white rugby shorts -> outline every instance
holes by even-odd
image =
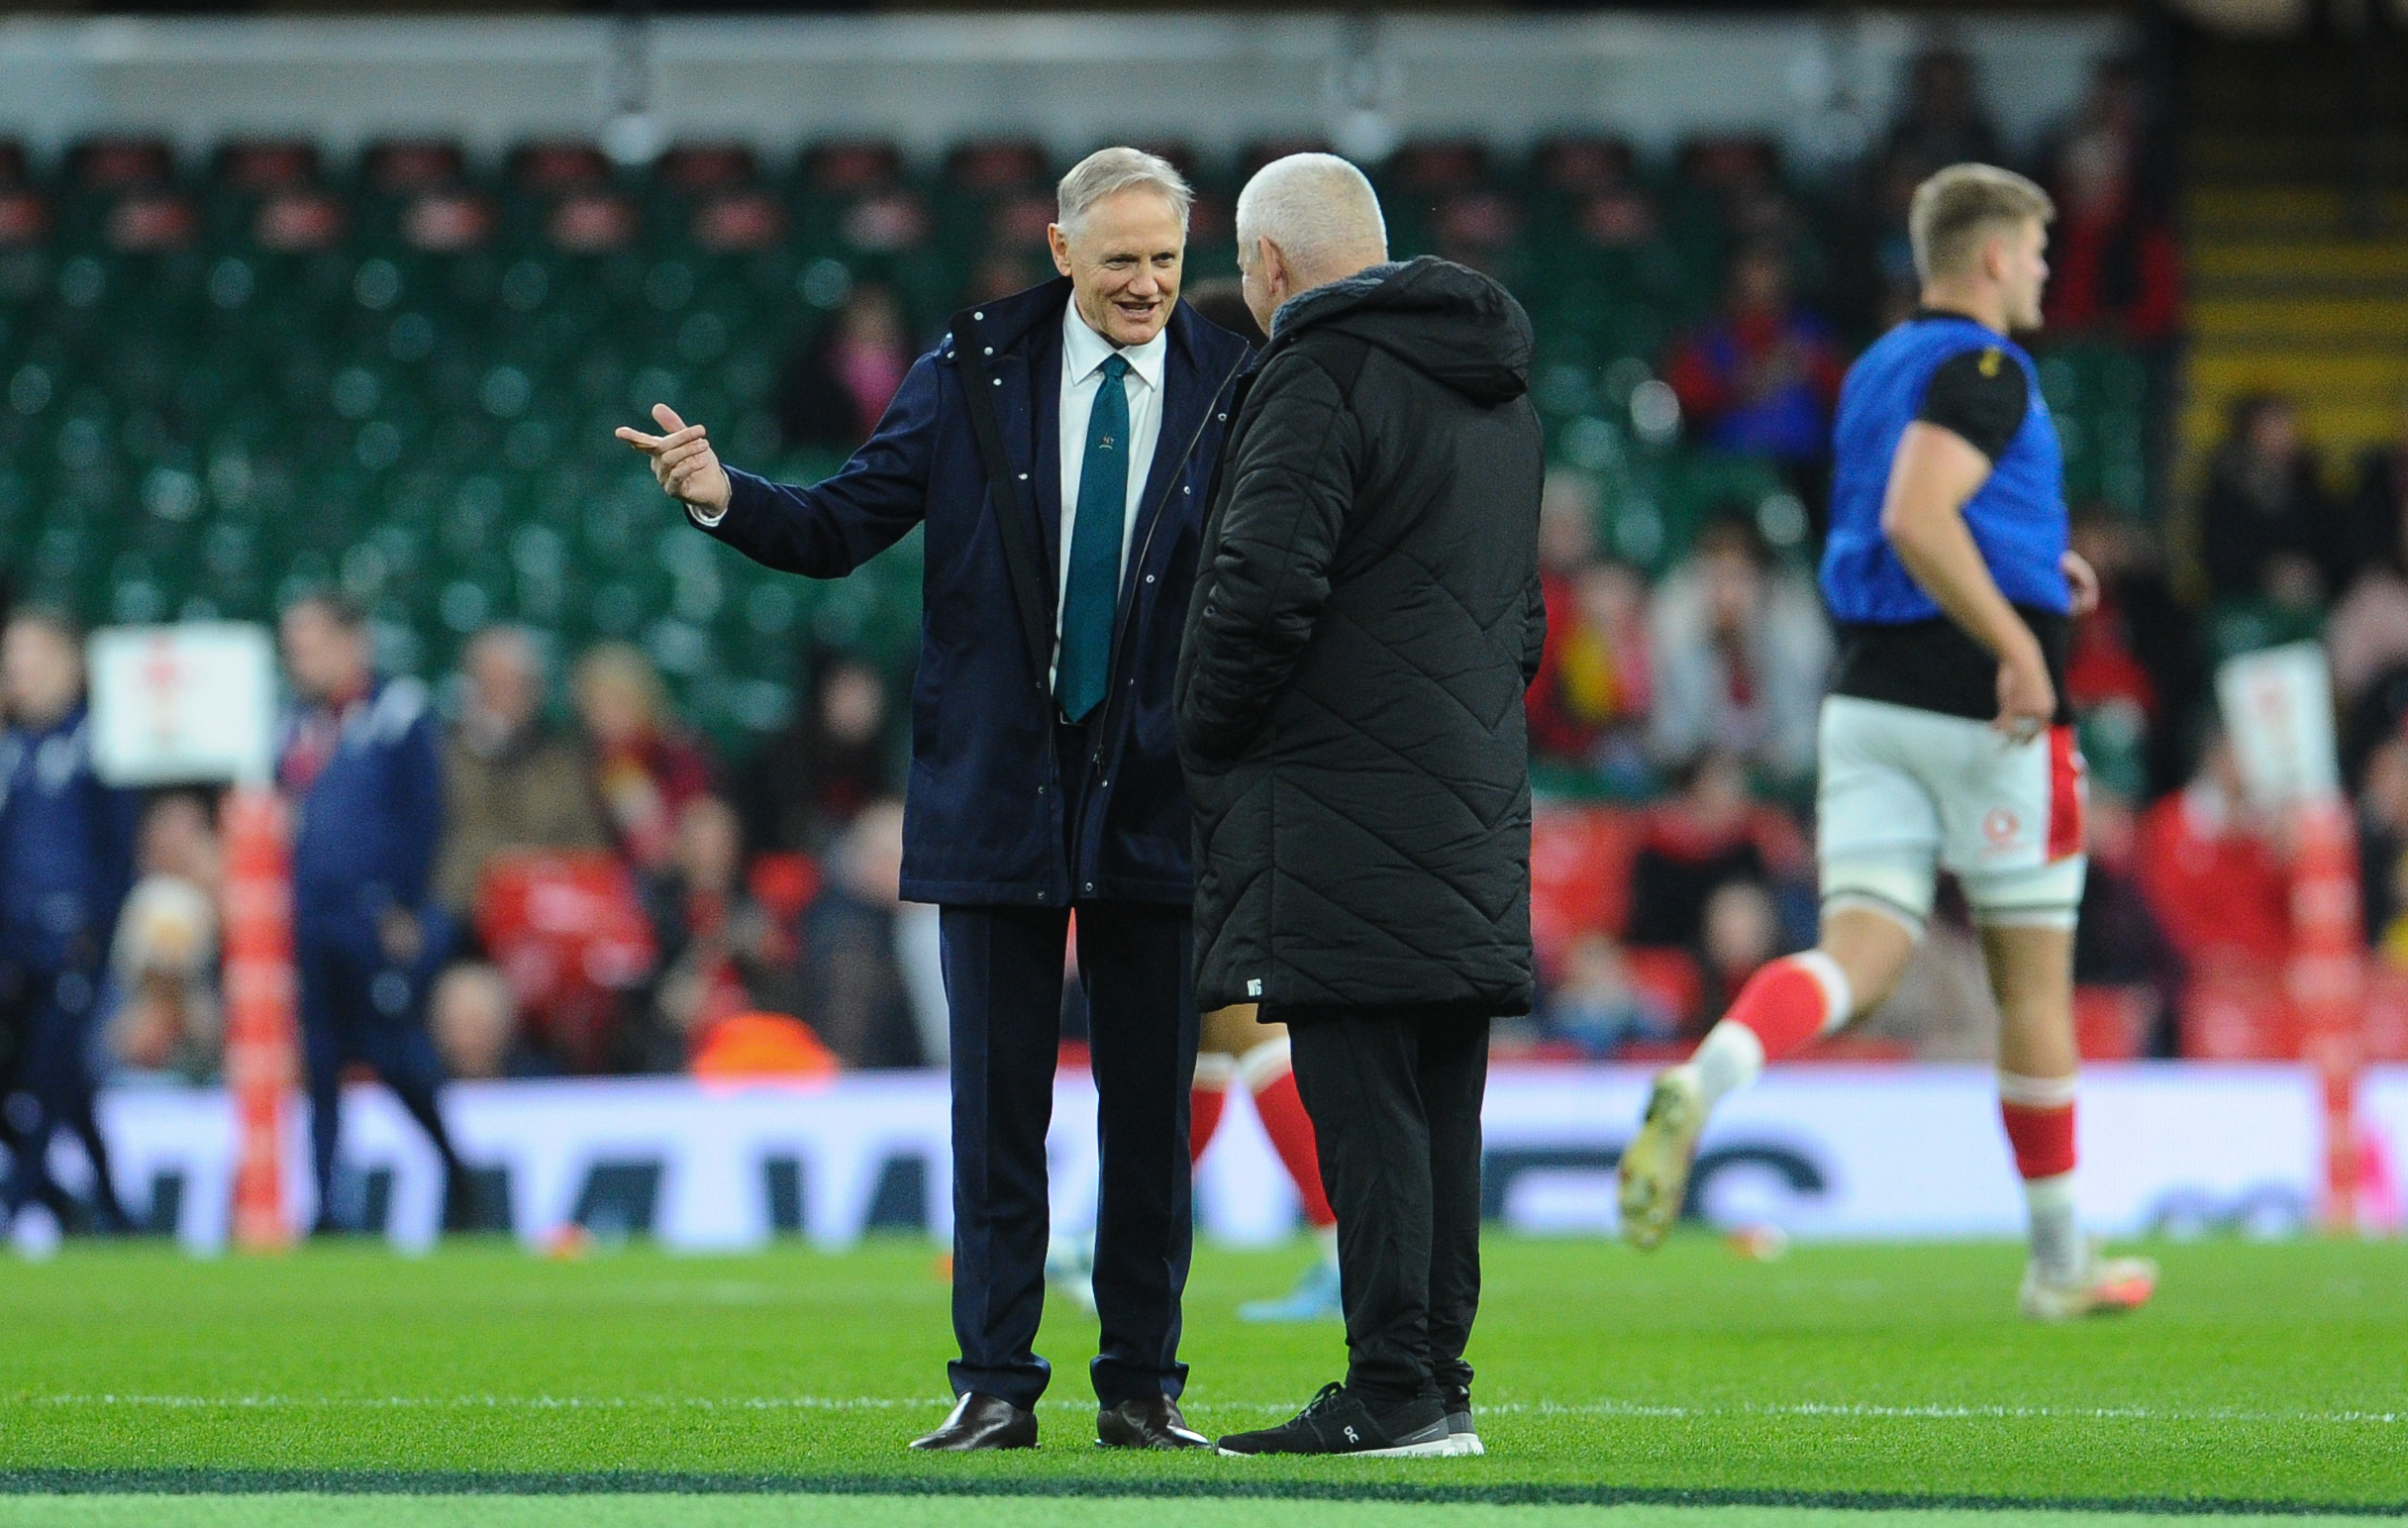
[[[1939,868],[1956,873],[1980,924],[2072,929],[2083,888],[2085,770],[2070,727],[2057,725],[2019,745],[1983,721],[1850,696],[1827,696],[1820,716],[1817,837],[1821,898],[1826,912],[1856,905],[1885,912],[1921,932],[1930,914]]]

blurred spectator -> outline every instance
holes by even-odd
[[[1710,749],[1693,758],[1681,771],[1678,794],[1649,810],[1640,847],[1633,864],[1628,938],[1633,945],[1678,947],[1703,955],[1708,943],[1710,901],[1727,884],[1804,883],[1809,864],[1807,846],[1795,823],[1783,811],[1753,799],[1744,765],[1732,753]]]
[[[901,921],[902,807],[899,802],[884,799],[858,813],[833,853],[830,877],[801,920],[804,1018],[850,1069],[910,1068],[924,1063],[926,1018],[916,1012],[914,983],[904,966],[907,936]]]
[[[1563,974],[1548,994],[1543,1013],[1546,1035],[1575,1044],[1585,1057],[1609,1059],[1627,1044],[1670,1041],[1677,1033],[1677,1021],[1656,997],[1634,984],[1622,948],[1607,934],[1593,931],[1578,938],[1566,953]]]
[[[1830,326],[1792,302],[1788,259],[1777,247],[1761,242],[1743,249],[1731,263],[1723,311],[1681,343],[1667,363],[1666,376],[1699,440],[1717,450],[1765,458],[1789,467],[1808,468],[1827,458],[1831,421],[1845,367]]]
[[[595,788],[615,842],[641,871],[653,872],[666,868],[674,853],[677,818],[687,804],[711,789],[711,770],[699,747],[675,728],[658,673],[640,650],[625,643],[605,643],[588,650],[577,664],[573,689]]]
[[[2145,1048],[2148,1055],[2175,1055],[2171,1018],[2178,1010],[2184,974],[2184,964],[2152,909],[2141,883],[2139,825],[2130,800],[2116,790],[2102,786],[2094,772],[2085,811],[2089,861],[2074,941],[2074,978],[2077,983],[2149,988],[2154,997],[2157,1028]]]
[[[221,869],[220,849],[207,800],[191,791],[170,791],[155,797],[144,818],[137,860],[138,880],[127,900],[116,931],[111,966],[123,1000],[111,1024],[109,1051],[126,1071],[161,1079],[200,1084],[219,1071],[223,1021],[218,992],[218,902]]]
[[[2351,507],[2354,560],[2360,568],[2377,564],[2408,577],[2408,397],[2401,398],[2396,438],[2386,445],[2369,450],[2360,458],[2356,492]]]
[[[2140,71],[2131,61],[2118,59],[2100,65],[2073,126],[2052,154],[2050,178],[2059,214],[2048,250],[2052,272],[2046,294],[2048,328],[2054,332],[2098,332],[2146,349],[2164,346],[2176,338],[2181,324],[2181,262],[2179,249],[2161,201],[2144,177],[2149,161],[2147,110]]]
[[[0,737],[0,1133],[15,1157],[5,1184],[5,1211],[12,1215],[38,1200],[70,1229],[83,1217],[49,1171],[49,1147],[62,1128],[78,1138],[94,1170],[93,1212],[102,1230],[126,1230],[96,1113],[90,1054],[111,942],[134,876],[140,801],[136,792],[103,784],[93,767],[81,635],[61,615],[20,608],[0,632],[0,698],[5,700],[7,729]]]
[[[1886,149],[1914,157],[1922,166],[1919,177],[1959,161],[1999,164],[2001,152],[1997,133],[1980,105],[1972,61],[1958,48],[1937,43],[1926,47],[1909,62],[1904,95],[1887,135]]]
[[[1705,998],[1704,1015],[1709,1020],[1720,1017],[1752,974],[1794,942],[1785,939],[1780,910],[1771,888],[1760,879],[1726,879],[1709,893],[1702,908],[1700,950]]]
[[[2339,516],[2323,488],[2316,458],[2302,439],[2294,403],[2279,394],[2251,394],[2234,402],[2227,439],[2215,451],[2199,512],[2200,545],[2211,587],[2219,600],[2261,601],[2283,616],[2314,611],[2343,580],[2346,555]]]
[[[430,999],[430,1023],[437,1051],[449,1075],[456,1080],[488,1079],[535,1074],[542,1070],[522,1045],[516,997],[500,971],[488,963],[471,962],[454,965],[440,977]]]
[[[1606,782],[1634,793],[1644,788],[1647,772],[1641,734],[1649,708],[1652,680],[1646,625],[1646,588],[1637,572],[1625,564],[1599,561],[1595,554],[1596,488],[1588,479],[1562,470],[1549,473],[1543,495],[1540,534],[1541,578],[1549,623],[1541,668],[1527,698],[1532,753],[1595,771]]]
[[[2175,951],[2187,965],[2242,963],[2262,966],[2280,964],[2289,949],[2289,885],[2274,828],[2248,804],[2230,743],[2218,732],[2207,741],[2195,776],[2185,788],[2158,801],[2141,816],[2138,835],[2137,875],[2148,905]]]
[[[2391,965],[2408,967],[2408,740],[2394,734],[2369,754],[2358,798],[2364,927],[2368,940]]]
[[[655,884],[652,900],[662,964],[654,995],[661,1031],[682,1043],[682,1054],[659,1059],[671,1067],[704,1046],[718,1021],[756,1010],[797,1013],[807,1000],[797,980],[795,944],[791,932],[781,927],[745,885],[740,826],[735,812],[720,798],[705,795],[692,800],[679,815],[672,867]]]
[[[1812,585],[1773,568],[1768,550],[1751,519],[1725,512],[1699,532],[1691,558],[1666,576],[1655,594],[1649,633],[1654,669],[1651,744],[1658,760],[1682,761],[1709,749],[1733,753],[1785,788],[1806,778],[1814,766],[1819,708],[1831,660],[1831,637]]]
[[[766,742],[738,777],[735,794],[749,853],[820,853],[869,800],[892,792],[894,771],[886,687],[880,673],[862,659],[837,650],[819,649],[805,654],[802,701],[788,725]]]
[[[2067,698],[2081,722],[2093,778],[2136,799],[2147,799],[2178,784],[2186,762],[2181,754],[2182,726],[2205,693],[2206,681],[2195,619],[2174,592],[2153,535],[2103,506],[2086,505],[2073,515],[2071,545],[2099,574],[2100,600],[2095,611],[2073,624],[2066,672]]]
[[[477,633],[461,657],[465,682],[458,718],[445,738],[445,829],[435,874],[437,898],[464,925],[471,917],[480,882],[493,856],[516,848],[601,848],[606,838],[590,780],[574,747],[551,734],[542,717],[546,675],[533,636],[520,627],[495,626]]]
[[[279,636],[295,704],[280,730],[276,779],[295,810],[292,853],[293,930],[303,1047],[309,1090],[318,1235],[349,1230],[356,1224],[356,1197],[339,1198],[337,1169],[345,1071],[361,1063],[375,1071],[420,1126],[445,1166],[445,1227],[464,1230],[472,1213],[473,1192],[441,1114],[442,1070],[427,1029],[424,1002],[451,936],[430,885],[443,802],[440,744],[425,688],[413,679],[385,677],[374,670],[365,614],[336,597],[320,594],[295,599],[282,613]]]
[[[893,291],[880,283],[865,281],[854,284],[829,324],[793,357],[779,382],[775,408],[782,438],[789,448],[815,448],[846,456],[871,436],[915,358],[910,332]]]

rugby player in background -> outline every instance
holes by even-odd
[[[2063,698],[2069,621],[2096,603],[2096,575],[2069,549],[2060,447],[2030,357],[2008,334],[2039,327],[2051,199],[2024,176],[1969,162],[1942,169],[1916,191],[1909,228],[1923,294],[1919,312],[1878,340],[1851,369],[1841,396],[1822,589],[1841,636],[1842,658],[1820,723],[1818,828],[1822,928],[1818,947],[1761,968],[1688,1061],[1657,1075],[1641,1131],[1620,1162],[1620,1200],[1626,1237],[1652,1249],[1681,1211],[1698,1137],[1716,1104],[1762,1069],[1873,1009],[1889,994],[1923,933],[1941,867],[1956,873],[1972,910],[2000,1014],[1999,1107],[2028,1202],[2030,1261],[2019,1298],[2025,1315],[2047,1321],[2138,1307],[2153,1293],[2157,1270],[2146,1260],[2099,1258],[2076,1227],[2071,945],[2084,874],[2082,767]]]

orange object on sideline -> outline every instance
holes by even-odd
[[[835,1077],[841,1067],[836,1057],[803,1021],[781,1014],[750,1012],[730,1016],[715,1023],[691,1063],[690,1071],[703,1081],[819,1080]]]
[[[224,809],[223,964],[226,1004],[225,1071],[236,1115],[236,1171],[232,1232],[236,1246],[249,1251],[273,1251],[289,1246],[293,1238],[283,1204],[285,1109],[297,1072],[294,969],[291,937],[291,894],[286,812],[272,788],[246,786],[229,794]]]

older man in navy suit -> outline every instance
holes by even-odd
[[[656,406],[660,436],[620,429],[697,525],[765,565],[813,577],[841,577],[925,523],[925,629],[914,694],[903,895],[939,905],[952,1033],[955,1220],[953,1412],[917,1449],[1033,1447],[1050,1366],[1032,1351],[1042,1309],[1048,1219],[1046,1157],[1065,941],[1073,909],[1089,1012],[1103,1163],[1093,1278],[1102,1345],[1091,1367],[1103,1445],[1165,1448],[1205,1446],[1181,1417],[1180,1305],[1191,1246],[1188,1099],[1198,1030],[1191,977],[1190,824],[1176,751],[1172,685],[1205,498],[1246,345],[1178,304],[1190,189],[1166,161],[1131,149],[1104,149],[1062,178],[1051,244],[1061,279],[954,316],[948,337],[913,366],[877,431],[837,475],[811,488],[774,484],[720,464],[702,427]]]

